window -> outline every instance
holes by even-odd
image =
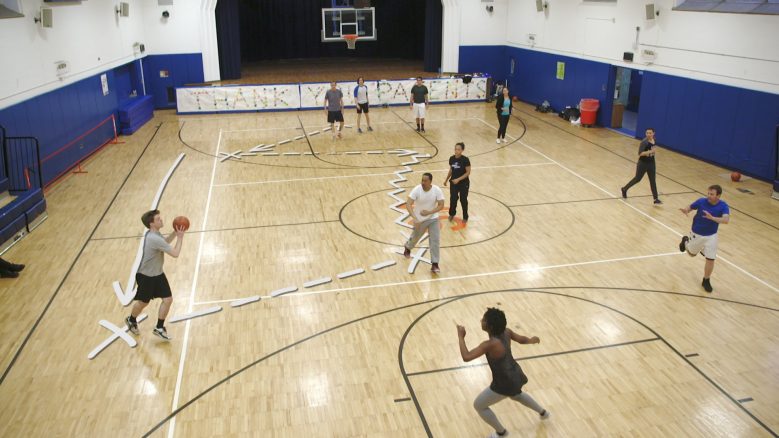
[[[677,5],[673,10],[684,11],[712,12],[735,13],[760,14],[779,14],[779,0],[678,0]]]

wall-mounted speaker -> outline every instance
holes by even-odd
[[[654,20],[656,16],[656,14],[659,15],[659,12],[656,12],[655,5],[653,4],[646,4],[645,7],[645,19],[648,20]]]
[[[631,52],[624,52],[623,55],[623,61],[630,62],[632,62],[634,57],[634,54]]]
[[[544,10],[544,6],[543,1],[545,0],[536,0],[536,6],[537,12],[541,12]]]
[[[121,17],[129,17],[129,7],[130,7],[129,3],[125,2],[121,2],[118,7],[117,11]]]

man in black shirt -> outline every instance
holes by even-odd
[[[646,129],[646,137],[640,144],[638,153],[639,157],[634,178],[621,188],[621,193],[623,198],[627,198],[627,193],[628,189],[643,179],[644,174],[648,174],[651,190],[654,200],[654,204],[662,204],[658,197],[658,193],[656,185],[655,144],[655,132],[653,128]]]
[[[443,185],[446,186],[448,181],[451,179],[452,184],[450,188],[450,197],[449,220],[452,221],[456,213],[457,202],[459,196],[463,211],[463,223],[467,223],[468,219],[468,205],[469,177],[471,170],[471,165],[468,157],[462,155],[465,147],[464,142],[460,142],[455,145],[455,154],[449,158],[449,171],[447,176]]]
[[[416,80],[416,84],[411,88],[411,101],[410,99],[411,108],[416,118],[417,132],[425,132],[424,124],[426,112],[426,109],[429,103],[429,93],[427,87],[422,84],[422,78],[418,77]]]

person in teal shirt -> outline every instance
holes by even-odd
[[[501,97],[500,95],[496,101],[496,107],[499,124],[499,128],[496,143],[507,142],[505,138],[508,123],[513,107],[512,100],[509,95],[509,89],[504,86]]]

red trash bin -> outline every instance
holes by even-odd
[[[595,124],[596,117],[599,106],[599,99],[581,99],[580,104],[580,110],[581,116],[580,121],[582,125],[587,125],[591,126]]]

